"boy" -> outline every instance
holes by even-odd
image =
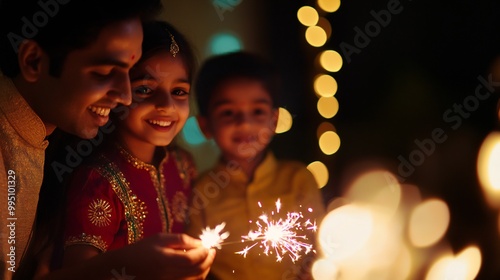
[[[0,5],[0,70],[0,124],[0,201],[9,201],[0,212],[0,279],[10,279],[22,260],[32,228],[43,171],[44,151],[48,144],[46,138],[56,127],[83,138],[90,138],[95,136],[99,127],[107,123],[109,112],[120,103],[127,105],[131,103],[131,96],[128,72],[141,56],[142,30],[141,20],[155,13],[161,7],[160,0],[126,0],[122,1],[74,0],[1,0]],[[201,249],[198,241],[179,235],[162,235],[135,244],[123,250],[99,256],[72,268],[52,274],[48,278],[55,279],[107,279],[113,277],[112,273],[126,267],[128,275],[140,275],[149,279],[165,275],[169,268],[151,264],[155,261],[175,267],[176,263],[189,263],[189,276],[206,273],[213,254]],[[141,262],[131,257],[142,251],[149,257]],[[38,268],[42,275],[47,273],[48,264],[41,264]],[[183,251],[164,248],[173,246],[183,249],[190,249],[187,256]]]
[[[199,111],[198,122],[205,135],[214,139],[221,151],[220,161],[211,170],[200,176],[195,184],[195,188],[188,232],[193,236],[198,236],[202,229],[208,226],[212,228],[223,222],[227,223],[225,229],[231,234],[227,242],[240,241],[240,236],[247,235],[250,230],[256,230],[255,223],[263,212],[270,215],[275,208],[276,201],[280,199],[282,207],[280,215],[276,214],[272,218],[282,217],[288,212],[302,212],[305,218],[318,222],[324,211],[321,195],[314,178],[304,165],[298,162],[277,160],[267,148],[275,132],[278,118],[278,90],[276,74],[270,65],[257,56],[248,53],[238,52],[211,58],[202,66],[195,87]],[[276,261],[276,255],[266,256],[257,248],[250,250],[245,258],[233,254],[250,244],[237,243],[224,246],[219,252],[209,274],[216,279],[290,279],[297,278],[309,268],[303,257],[294,264],[287,255],[280,263]],[[314,240],[310,233],[308,242],[313,244]],[[309,207],[314,209],[312,213],[307,212]]]

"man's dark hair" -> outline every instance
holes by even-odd
[[[50,58],[50,74],[56,76],[60,75],[66,56],[72,51],[84,48],[92,43],[98,36],[101,30],[112,23],[136,17],[146,20],[156,15],[162,9],[161,0],[0,0],[0,68],[7,77],[16,77],[20,71],[18,63],[17,54],[20,43],[25,39],[31,39],[37,42]]]
[[[207,116],[208,112],[209,103],[216,90],[225,82],[240,78],[254,80],[262,83],[263,86],[270,96],[273,103],[273,108],[278,108],[279,104],[279,94],[280,92],[278,75],[273,65],[262,57],[248,52],[236,52],[212,57],[205,61],[200,70],[195,85],[196,100],[198,105],[200,115]]]

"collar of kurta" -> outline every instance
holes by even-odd
[[[11,79],[5,76],[0,72],[0,112],[5,115],[6,118],[10,124],[23,139],[30,145],[36,148],[45,148],[49,144],[45,139],[46,135],[46,131],[44,123],[32,109],[18,91]]]
[[[257,184],[266,179],[272,177],[272,174],[274,174],[278,164],[277,160],[272,152],[268,151],[263,161],[259,165],[256,169],[252,181],[250,182],[247,176],[235,163],[227,162],[221,159],[219,161],[217,167],[217,172],[227,171],[231,175],[231,180],[235,180],[235,182],[245,183],[243,184],[255,183]]]

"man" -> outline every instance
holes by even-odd
[[[128,72],[141,55],[142,29],[141,20],[151,15],[161,7],[159,0],[38,0],[3,0],[0,4],[0,68],[4,74],[0,78],[0,209],[0,279],[11,279],[21,260],[29,239],[35,215],[40,187],[43,175],[44,151],[48,144],[46,138],[57,128],[83,138],[90,138],[96,135],[99,127],[107,123],[109,112],[120,103],[127,105],[131,103],[131,94]],[[117,271],[148,279],[198,279],[207,273],[215,252],[201,248],[199,241],[183,235],[158,235],[114,252],[102,254],[91,260],[72,268],[53,272],[48,276],[48,263],[39,265],[38,272],[47,279],[110,279]],[[135,258],[140,255],[140,262]]]

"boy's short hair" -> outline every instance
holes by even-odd
[[[272,64],[259,55],[246,52],[236,52],[212,57],[206,60],[199,71],[197,80],[195,86],[196,99],[198,106],[200,115],[204,116],[208,116],[208,111],[209,103],[216,90],[225,82],[232,80],[241,78],[259,81],[269,94],[273,103],[273,108],[279,108],[279,81],[277,72]]]
[[[20,71],[17,59],[17,54],[19,46],[24,39],[35,40],[48,55],[50,59],[50,74],[54,76],[60,76],[66,56],[72,51],[84,48],[92,43],[98,36],[101,30],[113,22],[139,17],[144,20],[154,17],[162,8],[161,0],[0,0],[0,68],[7,77],[16,77]]]

